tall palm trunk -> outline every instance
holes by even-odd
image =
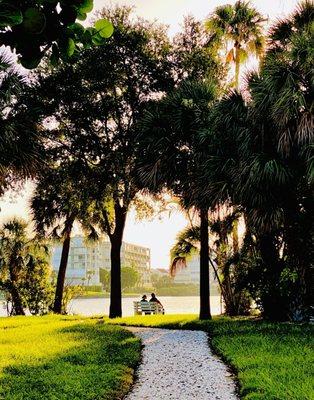
[[[209,273],[209,235],[208,228],[209,230],[208,217],[208,209],[201,209],[200,212],[200,276],[200,311],[199,318],[203,320],[211,319],[210,306],[210,296]]]
[[[109,318],[116,318],[122,316],[122,303],[121,280],[121,249],[124,230],[126,218],[126,209],[117,204],[115,206],[115,228],[114,233],[110,235],[111,247],[111,276],[110,301]]]
[[[279,258],[279,251],[276,246],[274,236],[271,234],[264,234],[259,237],[259,244],[261,257],[266,268],[268,285],[267,286],[261,295],[261,301],[265,318],[275,321],[281,321],[287,319],[287,306],[283,300],[279,289],[280,287],[280,277],[283,266]]]
[[[11,289],[12,305],[13,311],[12,309],[12,314],[15,315],[25,315],[25,313],[20,295],[15,283],[12,283]]]
[[[70,216],[65,223],[65,227],[64,238],[61,257],[56,286],[55,298],[54,302],[53,311],[55,313],[60,314],[65,310],[62,310],[62,304],[64,288],[67,265],[70,247],[71,235],[72,230],[75,217]]]
[[[312,302],[313,274],[311,268],[312,257],[310,252],[313,252],[313,204],[307,204],[301,212],[300,205],[293,193],[287,199],[284,210],[285,215],[284,232],[284,238],[286,247],[285,252],[289,258],[289,262],[293,268],[297,271],[298,280],[295,284],[295,291],[294,295],[290,300],[290,313],[293,320],[296,317],[303,320],[308,315]],[[307,211],[308,217],[304,219],[304,210]]]
[[[240,51],[239,53],[240,47],[240,45],[237,41],[235,44],[235,87],[238,91],[239,89],[240,71]]]
[[[232,239],[233,253],[234,255],[238,253],[239,251],[239,236],[238,231],[239,223],[238,219],[235,219],[233,223],[232,235]]]

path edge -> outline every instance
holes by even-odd
[[[143,350],[145,346],[143,343],[143,341],[133,333],[131,328],[137,328],[137,326],[133,326],[117,325],[124,329],[128,330],[130,332],[136,337],[140,340],[141,346],[141,350],[140,357],[138,361],[135,365],[133,369],[132,379],[133,377],[133,379],[131,384],[128,390],[120,399],[120,400],[124,400],[130,393],[137,382],[139,378],[138,373],[139,369],[142,364],[143,358]]]
[[[235,386],[235,393],[238,398],[238,399],[242,399],[241,392],[241,384],[238,375],[239,371],[225,355],[214,346],[213,341],[213,336],[210,332],[202,330],[207,336],[207,339],[208,345],[214,356],[218,357],[224,364],[227,368],[228,372],[231,374],[231,378],[234,382]]]
[[[160,329],[179,330],[186,331],[201,331],[206,334],[208,347],[212,354],[222,361],[230,374],[235,386],[235,393],[239,400],[242,398],[241,393],[241,386],[240,381],[238,375],[238,370],[225,355],[214,346],[212,342],[214,336],[209,332],[202,329],[185,329],[180,327],[172,328],[168,326],[148,327],[132,325],[129,326],[121,324],[119,326],[128,330],[133,334],[132,328],[137,328]],[[143,350],[145,346],[143,343],[142,339],[140,339],[141,343],[141,355],[139,360],[135,366],[133,373],[133,381],[129,388],[128,392],[120,400],[124,400],[129,394],[138,380],[138,370],[142,363],[143,357]]]

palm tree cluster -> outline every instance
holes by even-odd
[[[241,206],[252,242],[258,248],[261,263],[259,271],[256,275],[255,290],[263,311],[268,316],[275,319],[288,318],[303,318],[309,310],[310,305],[311,271],[313,242],[313,185],[313,70],[311,66],[311,40],[314,8],[312,2],[303,2],[289,19],[279,22],[271,28],[268,40],[268,48],[259,72],[250,74],[247,78],[246,94],[232,92],[219,101],[213,109],[209,118],[209,129],[204,135],[208,152],[203,171],[208,183],[205,193]]]
[[[185,207],[196,207],[204,211],[209,209],[214,212],[220,206],[237,208],[242,213],[246,227],[246,237],[244,250],[234,249],[234,266],[238,262],[246,270],[237,277],[242,280],[242,287],[249,290],[266,317],[274,319],[302,319],[307,317],[311,303],[310,295],[312,275],[313,222],[313,71],[310,60],[313,17],[313,4],[305,0],[291,17],[274,25],[269,33],[267,50],[258,73],[250,73],[244,92],[232,91],[220,97],[205,98],[204,93],[213,85],[213,81],[183,83],[146,112],[141,126],[144,146],[143,154],[142,179],[154,184],[158,183],[170,189],[181,198]],[[208,265],[208,229],[204,220],[206,214],[200,214],[200,233],[201,275],[207,283],[208,277],[202,265],[202,254],[207,254],[204,263]],[[220,259],[220,267],[225,283],[230,277],[230,272],[225,269],[230,264]],[[246,261],[248,254],[252,258],[249,269]],[[238,1],[232,13],[237,11],[239,5],[246,6]],[[175,259],[173,266],[183,261],[180,257]],[[229,6],[215,11],[231,10]],[[210,317],[207,304],[205,316]],[[184,242],[188,253],[190,245]],[[205,295],[200,297],[208,298],[208,287]],[[204,89],[199,91],[200,84]]]
[[[22,178],[29,178],[34,176],[40,164],[40,155],[43,149],[41,143],[40,136],[35,128],[34,124],[26,118],[25,114],[21,113],[17,116],[14,112],[13,106],[19,93],[26,84],[25,79],[18,70],[8,52],[3,50],[0,55],[0,130],[1,134],[0,139],[0,146],[1,150],[0,157],[0,194],[2,194],[11,187],[13,182],[17,177]]]
[[[242,244],[239,247],[238,229],[238,225],[241,214],[239,211],[234,211],[222,217],[212,212],[209,213],[209,258],[210,268],[212,268],[224,302],[226,314],[230,316],[250,314],[251,297],[248,290],[241,284],[243,280],[242,273],[243,267],[239,264],[248,259],[248,253],[247,238],[244,239]],[[178,235],[175,243],[171,250],[171,261],[170,271],[171,275],[175,275],[179,270],[187,267],[187,263],[190,257],[198,253],[200,246],[200,226],[194,224],[182,230]]]
[[[0,288],[4,293],[8,302],[8,315],[25,315],[25,307],[33,314],[37,315],[47,312],[50,307],[51,303],[52,286],[50,280],[49,254],[47,244],[35,237],[29,237],[27,230],[27,224],[23,221],[14,218],[3,224],[0,233]]]
[[[234,5],[229,4],[217,7],[206,22],[206,26],[211,35],[211,41],[215,42],[217,47],[226,52],[225,58],[228,63],[233,62],[235,65],[235,87],[239,90],[240,78],[240,66],[247,61],[250,54],[254,53],[258,59],[263,55],[264,49],[264,42],[263,25],[265,18],[254,8],[250,6],[249,2],[243,1],[237,1]]]
[[[180,234],[172,252],[171,273],[186,265],[186,257],[194,251],[200,252],[200,319],[211,319],[210,302],[209,267],[214,269],[224,299],[226,312],[230,315],[248,312],[251,301],[255,301],[266,318],[277,319],[306,319],[310,311],[313,249],[313,70],[312,66],[313,4],[306,0],[301,3],[292,15],[272,26],[266,39],[263,31],[265,19],[250,3],[240,0],[234,4],[217,7],[204,24],[191,17],[185,19],[183,30],[170,42],[163,26],[143,20],[132,20],[129,7],[105,8],[99,15],[102,19],[112,21],[115,28],[112,38],[76,51],[76,57],[52,69],[49,64],[33,73],[31,84],[25,85],[23,79],[5,59],[0,64],[1,105],[2,153],[0,158],[1,190],[11,178],[36,176],[36,187],[32,201],[33,218],[39,235],[61,239],[63,246],[53,308],[56,313],[62,312],[63,292],[72,231],[75,222],[95,241],[102,233],[109,237],[111,244],[110,318],[121,316],[121,247],[127,215],[131,207],[140,204],[138,195],[146,191],[156,195],[166,190],[178,199],[183,209],[194,211],[195,216],[190,227]],[[248,74],[240,86],[240,67],[251,54],[260,59],[259,71]],[[230,83],[227,72],[230,61],[235,64],[235,76]],[[15,313],[23,313],[18,300],[14,300]],[[239,224],[244,226],[244,238],[239,237]]]

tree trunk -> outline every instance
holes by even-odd
[[[11,265],[9,271],[11,284],[10,287],[10,291],[12,303],[12,314],[15,315],[25,315],[25,314],[22,301],[17,285],[18,279],[18,275],[16,267],[13,265]]]
[[[312,296],[313,280],[313,271],[311,271],[311,263],[313,259],[311,252],[313,252],[313,209],[309,212],[309,206],[305,208],[292,193],[287,199],[284,210],[285,216],[284,232],[285,250],[285,256],[289,258],[287,263],[292,272],[297,272],[297,279],[290,285],[289,306],[291,319],[297,321],[304,320],[309,316],[310,310],[313,300]],[[301,208],[303,206],[303,211]]]
[[[235,87],[238,91],[239,89],[240,71],[240,57],[239,52],[240,46],[237,42],[235,45]]]
[[[272,234],[265,234],[259,237],[259,241],[261,256],[266,269],[266,280],[264,288],[261,295],[261,302],[262,304],[264,317],[270,320],[277,321],[281,321],[287,319],[287,309],[280,292],[280,277],[282,270],[282,264],[279,258],[279,251],[276,247],[275,239]]]
[[[239,251],[239,237],[238,230],[239,222],[237,219],[233,221],[232,237],[233,255],[236,255]]]
[[[203,320],[211,319],[210,306],[210,296],[209,273],[209,235],[208,231],[209,227],[208,222],[208,209],[201,209],[200,212],[200,269],[200,311],[199,318]]]
[[[65,224],[66,224],[63,244],[61,257],[59,269],[57,279],[56,289],[53,310],[54,313],[60,314],[66,310],[62,310],[62,304],[64,288],[67,265],[70,247],[71,235],[74,219],[73,217],[69,217]]]
[[[109,318],[117,318],[122,316],[122,302],[121,279],[121,249],[124,230],[126,217],[127,212],[125,208],[117,204],[115,206],[115,229],[114,234],[110,235],[111,247],[111,271],[110,278],[111,276],[110,299]]]
[[[13,311],[13,315],[25,315],[25,312],[23,307],[22,300],[20,296],[19,292],[14,282],[13,281],[11,288],[12,305]]]

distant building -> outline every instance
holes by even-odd
[[[187,259],[187,264],[186,268],[183,268],[176,272],[175,276],[174,277],[174,283],[187,284],[195,284],[199,285],[200,281],[200,257],[198,253],[190,258]],[[212,283],[216,282],[216,278],[213,270],[211,266],[210,267],[210,282]]]
[[[168,276],[169,276],[169,270],[165,268],[152,268],[151,271],[151,273],[159,277]]]
[[[69,256],[66,277],[67,282],[71,284],[100,285],[99,276],[99,268],[110,270],[110,251],[111,247],[109,239],[105,237],[94,243],[86,243],[83,236],[74,236],[71,240]],[[140,246],[123,242],[121,250],[121,262],[122,266],[130,266],[137,270],[140,274],[140,285],[146,286],[151,284],[150,275],[151,268],[150,261],[150,249],[145,247]],[[56,245],[52,251],[52,261],[53,269],[58,272],[61,257],[62,245]]]
[[[140,274],[140,286],[151,286],[151,262],[150,249],[145,247],[124,242],[123,241],[121,252],[121,260],[122,266],[130,266],[137,270]],[[110,263],[108,268],[110,270]]]

